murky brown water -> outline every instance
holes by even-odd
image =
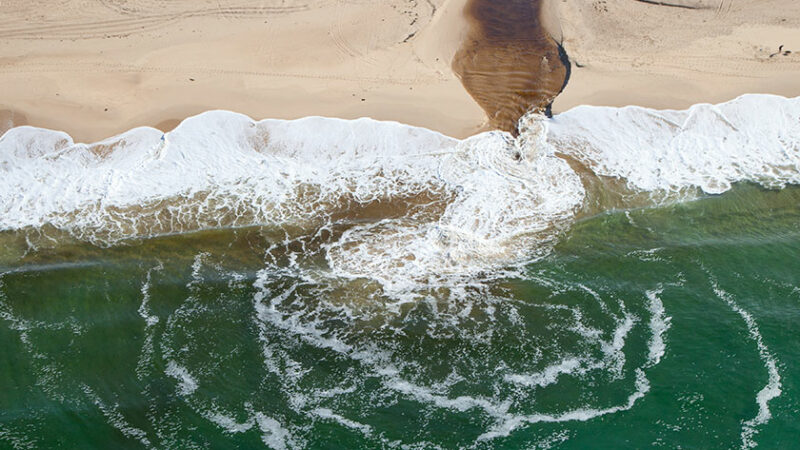
[[[569,69],[562,60],[559,45],[543,28],[540,16],[541,0],[470,0],[465,11],[471,25],[470,34],[454,57],[453,68],[470,94],[486,112],[492,127],[516,133],[517,120],[532,107],[545,111],[565,84]]]

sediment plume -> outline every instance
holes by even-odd
[[[554,98],[561,92],[569,73],[569,64],[558,42],[544,26],[541,13],[543,4],[542,0],[470,0],[465,9],[470,26],[469,34],[454,58],[452,66],[466,89],[487,114],[490,126],[516,134],[518,120],[529,110],[547,111]]]

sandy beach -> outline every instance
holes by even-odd
[[[80,141],[95,141],[143,124],[169,130],[185,117],[213,109],[227,109],[259,118],[294,118],[315,115],[355,118],[365,116],[427,127],[459,138],[486,129],[492,121],[464,88],[454,69],[454,57],[467,40],[476,38],[464,14],[467,0],[393,0],[369,3],[338,0],[290,0],[174,1],[142,0],[135,2],[62,0],[55,8],[50,2],[13,0],[0,4],[0,130],[26,124],[67,131]],[[580,104],[609,105],[633,104],[661,108],[683,108],[698,102],[721,102],[748,92],[800,95],[800,4],[792,0],[675,0],[655,3],[635,0],[554,0],[545,2],[542,23],[555,40],[562,43],[571,62],[571,74],[565,90],[553,103],[556,114]],[[550,58],[545,66],[548,72],[562,74]]]
[[[564,46],[572,62],[572,70],[569,84],[554,104],[554,111],[559,112],[581,104],[620,106],[632,104],[656,108],[682,109],[700,102],[720,103],[745,93],[770,93],[793,97],[800,94],[800,2],[792,0],[675,0],[652,2],[638,0],[564,0],[551,2],[559,16]]]
[[[66,131],[81,141],[98,140],[143,124],[168,129],[187,116],[214,109],[227,109],[259,118],[294,118],[315,115],[355,118],[365,116],[429,127],[457,137],[473,134],[482,126],[484,115],[449,67],[466,29],[462,15],[464,0],[354,2],[338,0],[236,0],[224,2],[197,0],[121,2],[111,0],[85,3],[75,0],[60,1],[55,8],[50,1],[6,0],[0,6],[0,112],[0,128],[23,123]]]

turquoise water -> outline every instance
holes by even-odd
[[[0,448],[141,448],[639,448],[653,446],[672,448],[791,448],[800,440],[800,334],[800,188],[769,190],[743,183],[727,193],[673,205],[607,213],[581,220],[562,234],[550,255],[503,277],[479,277],[417,292],[413,298],[388,296],[374,281],[328,277],[319,249],[330,236],[284,237],[280,230],[255,227],[201,232],[134,241],[102,248],[64,238],[23,255],[27,236],[19,232],[3,232],[0,271]]]

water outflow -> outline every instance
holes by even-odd
[[[465,14],[470,24],[468,35],[453,58],[452,67],[461,80],[465,88],[486,113],[492,127],[516,134],[523,131],[518,128],[519,119],[529,110],[545,111],[567,83],[570,70],[569,61],[560,45],[546,30],[542,18],[542,0],[470,0],[465,9]]]
[[[689,192],[721,193],[742,180],[774,187],[800,182],[800,100],[764,95],[748,95],[718,106],[697,105],[686,111],[658,111],[641,108],[576,108],[550,120],[530,113],[521,119],[519,138],[504,132],[488,132],[460,141],[426,129],[368,119],[345,120],[314,117],[291,121],[275,120],[256,121],[234,112],[212,111],[188,119],[166,135],[152,128],[139,128],[95,144],[76,144],[64,133],[29,127],[13,128],[0,138],[0,230],[18,233],[56,231],[99,245],[113,245],[125,240],[208,229],[260,225],[275,228],[288,237],[321,236],[317,248],[334,276],[377,280],[390,290],[442,282],[453,277],[473,277],[541,257],[597,191],[585,187],[623,184],[627,192],[659,201],[682,198]]]

